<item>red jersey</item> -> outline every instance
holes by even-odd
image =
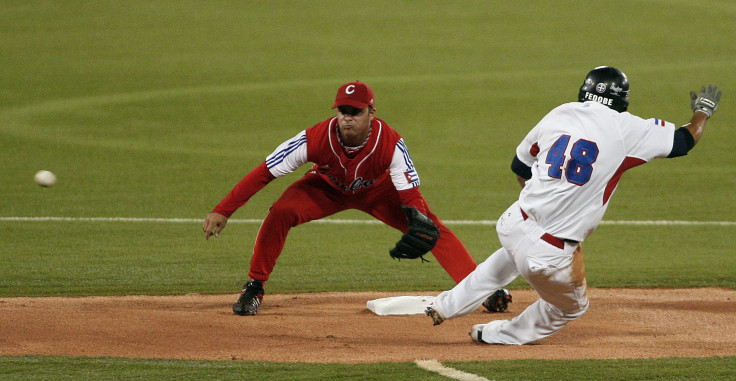
[[[348,155],[341,145],[338,135],[337,118],[330,118],[306,130],[306,143],[307,161],[315,163],[312,170],[326,180],[335,188],[344,192],[360,192],[370,189],[371,185],[395,177],[394,184],[397,190],[405,190],[419,185],[419,180],[408,152],[400,135],[383,121],[377,118],[372,119],[370,135],[364,147],[354,155]]]
[[[309,161],[315,164],[310,172],[316,173],[338,191],[355,194],[370,190],[371,186],[380,182],[391,180],[397,191],[413,190],[409,192],[399,192],[403,204],[414,207],[425,213],[429,210],[426,202],[416,188],[421,184],[404,141],[399,134],[380,119],[374,118],[371,123],[371,131],[367,142],[357,153],[349,155],[342,146],[338,137],[337,118],[332,117],[302,131],[292,138],[279,145],[273,153],[267,157],[265,162],[248,174],[213,211],[229,217],[254,194],[275,178],[281,177],[293,172]]]

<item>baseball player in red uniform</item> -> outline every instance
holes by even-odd
[[[500,216],[496,228],[502,246],[453,289],[440,294],[426,311],[436,325],[447,319],[466,315],[481,304],[485,297],[522,275],[541,298],[511,320],[497,320],[473,326],[469,334],[474,341],[491,344],[526,344],[553,334],[586,312],[589,304],[586,294],[586,283],[581,242],[597,228],[624,171],[657,158],[684,156],[699,141],[707,121],[716,110],[721,94],[714,86],[703,87],[699,94],[691,92],[692,117],[689,123],[676,130],[674,125],[661,119],[643,119],[626,112],[629,102],[629,80],[619,69],[603,66],[590,71],[579,91],[578,102],[566,103],[552,110],[530,131],[517,148],[512,167],[523,187],[519,199]]]
[[[266,160],[244,177],[204,220],[203,229],[206,238],[219,235],[231,215],[253,195],[273,180],[293,172],[307,162],[315,163],[306,175],[289,186],[270,209],[258,232],[251,260],[249,278],[238,300],[233,306],[234,313],[240,315],[256,315],[263,296],[264,287],[282,250],[289,231],[292,227],[349,209],[361,210],[390,226],[405,233],[390,255],[397,258],[415,258],[430,250],[440,264],[455,281],[459,282],[475,269],[476,264],[462,243],[431,211],[427,203],[419,191],[420,179],[402,137],[385,122],[375,117],[374,93],[365,83],[354,81],[339,87],[333,109],[337,109],[336,115],[300,132],[280,145]],[[423,224],[427,225],[427,229],[410,227]]]

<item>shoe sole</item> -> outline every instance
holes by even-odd
[[[233,311],[236,315],[245,316],[249,316],[256,315],[258,311],[256,307],[255,311],[244,308],[241,307],[244,307],[236,303],[233,307]]]
[[[242,316],[249,316],[256,315],[260,306],[263,294],[261,293],[260,299],[257,297],[251,300],[246,299],[248,303],[241,303],[240,297],[238,300],[232,307],[234,314]],[[241,299],[244,295],[244,293],[241,293]]]
[[[440,325],[445,319],[433,308],[429,307],[425,310],[425,314],[431,317],[433,321],[433,325],[435,326]]]

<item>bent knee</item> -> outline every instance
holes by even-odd
[[[583,315],[589,308],[589,302],[587,298],[579,299],[576,303],[570,305],[565,307],[568,307],[560,310],[566,318],[572,320],[576,319]]]
[[[574,319],[576,319],[584,314],[589,308],[589,304],[587,300],[587,298],[584,304],[579,304],[578,308],[572,311],[568,312],[566,312],[566,314]]]
[[[268,223],[282,223],[294,226],[310,220],[303,215],[303,211],[297,203],[286,201],[287,202],[277,201],[269,208],[269,212],[266,218]]]
[[[589,309],[589,303],[588,298],[584,297],[580,299],[567,300],[563,302],[558,301],[557,303],[549,303],[548,308],[554,309],[557,315],[567,320],[574,320],[580,317]]]

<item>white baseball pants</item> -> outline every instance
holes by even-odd
[[[472,312],[489,296],[512,281],[519,275],[523,276],[541,298],[527,308],[512,320],[497,322],[485,326],[482,333],[482,339],[485,343],[522,345],[549,336],[563,328],[568,322],[576,319],[587,311],[589,304],[586,294],[585,270],[580,245],[565,243],[562,250],[541,239],[545,233],[531,218],[524,220],[519,205],[515,203],[500,216],[496,227],[499,238],[503,247],[495,252],[452,289],[437,296],[434,302],[434,308],[447,319],[463,316]]]

